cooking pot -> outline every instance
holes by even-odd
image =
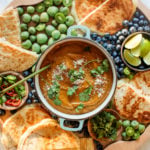
[[[60,127],[65,130],[72,131],[80,131],[83,127],[84,123],[84,119],[85,120],[91,117],[92,117],[101,111],[105,108],[112,98],[114,94],[116,88],[117,78],[115,67],[115,66],[111,57],[107,50],[105,49],[99,44],[91,40],[90,35],[90,31],[87,27],[79,25],[74,25],[76,26],[71,26],[68,30],[67,34],[67,38],[64,39],[56,42],[47,49],[40,57],[38,61],[36,66],[36,70],[39,70],[41,66],[43,61],[46,57],[50,51],[51,51],[57,47],[74,41],[77,42],[83,42],[95,47],[99,49],[101,53],[105,54],[104,55],[108,60],[110,64],[110,66],[112,70],[113,81],[112,82],[112,86],[108,95],[102,104],[101,104],[96,108],[92,111],[84,114],[74,115],[61,112],[52,107],[44,97],[40,88],[39,79],[39,75],[35,76],[35,87],[37,91],[37,94],[42,103],[47,110],[53,114],[54,114],[59,117]],[[85,37],[72,37],[71,35],[71,31],[75,29],[79,29],[85,32],[86,33]],[[79,122],[79,126],[77,128],[73,128],[67,127],[64,125],[65,120],[70,120],[77,121]]]

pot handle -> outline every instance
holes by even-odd
[[[84,120],[79,120],[78,123],[79,121],[79,126],[77,128],[73,128],[67,127],[64,125],[64,121],[67,120],[63,118],[59,118],[60,123],[60,127],[65,130],[74,132],[77,131],[83,130],[82,129],[84,124]]]
[[[70,27],[69,27],[67,31],[67,36],[69,37],[73,36],[71,34],[72,30],[76,29],[80,29],[84,31],[86,33],[85,38],[91,39],[90,34],[90,29],[88,27],[80,25],[74,25]]]

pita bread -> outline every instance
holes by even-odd
[[[28,69],[29,68],[37,61],[38,57],[38,55],[34,52],[28,51],[22,48],[16,46],[4,40],[0,40],[0,72],[6,71],[10,71],[10,70],[14,71],[21,72]]]
[[[142,123],[150,123],[150,71],[146,71],[148,72],[139,73],[136,75],[135,75],[134,79],[130,81],[126,79],[120,80],[118,83],[117,89],[115,94],[114,103],[116,109],[119,113],[122,116],[130,120],[136,119],[137,120]]]
[[[22,135],[18,145],[18,149],[17,150],[56,150],[79,150],[80,144],[79,138],[75,136],[72,132],[65,131],[62,129],[60,127],[57,123],[53,122],[49,119],[44,119],[44,120],[37,124],[29,128],[28,129],[24,134],[25,135]]]
[[[50,118],[49,114],[47,114],[38,104],[36,105],[28,105],[23,108],[16,113],[4,122],[2,132],[2,136],[1,140],[3,145],[5,146],[7,150],[16,150],[19,140],[21,136],[29,127],[38,123],[42,120],[46,118]]]
[[[113,34],[122,28],[123,28],[122,22],[124,21],[122,20],[130,20],[132,17],[135,11],[135,7],[132,1],[133,0],[109,0],[105,2],[96,9],[89,15],[82,20],[79,24],[85,25],[90,28],[93,32],[96,32],[100,34],[108,33]]]
[[[11,8],[7,10],[6,9],[6,13],[5,11],[1,16],[0,14],[0,38],[4,38],[11,43],[17,46],[20,46],[21,48],[21,44],[20,29],[20,22],[17,9],[13,9]]]

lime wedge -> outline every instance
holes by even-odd
[[[141,59],[132,55],[130,50],[125,49],[124,52],[124,57],[127,62],[133,66],[139,66],[141,63]]]
[[[141,52],[140,56],[143,57],[147,55],[150,51],[150,41],[148,39],[144,39],[140,47],[141,51]]]
[[[125,45],[125,48],[130,49],[134,49],[135,48],[141,43],[142,39],[142,34],[138,34],[136,35],[127,41]]]
[[[148,52],[148,53],[143,59],[143,60],[145,64],[150,65],[150,52]]]

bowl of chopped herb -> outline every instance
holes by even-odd
[[[6,110],[14,110],[20,108],[25,102],[28,97],[28,91],[29,93],[28,85],[26,81],[24,83],[20,84],[19,84],[13,88],[10,88],[10,87],[20,80],[22,80],[24,77],[19,73],[12,71],[8,71],[6,72],[0,73],[0,108]],[[9,87],[10,89],[9,91]]]
[[[84,120],[91,117],[95,115],[104,109],[113,97],[116,88],[116,84],[117,80],[115,66],[111,57],[109,53],[102,46],[95,42],[90,39],[90,30],[83,26],[74,26],[68,29],[68,37],[62,40],[56,42],[47,49],[40,57],[38,61],[36,66],[36,70],[38,70],[44,66],[50,64],[50,68],[43,72],[39,75],[35,76],[35,86],[38,96],[45,108],[54,114],[58,116],[60,121],[60,125],[64,130],[73,131],[78,131],[83,128]],[[70,29],[79,28],[87,32],[86,33],[85,37],[71,37]],[[65,126],[65,120],[71,120],[79,122],[79,126],[76,128],[70,128]]]

